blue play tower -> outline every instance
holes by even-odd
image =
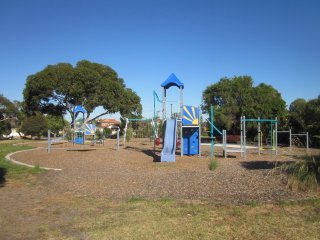
[[[200,129],[199,108],[191,106],[183,106],[183,94],[184,84],[173,74],[171,74],[166,81],[165,81],[160,85],[163,89],[162,106],[162,120],[164,121],[164,125],[163,148],[161,154],[161,162],[175,162],[175,155],[177,139],[178,132],[177,130],[180,126],[181,152],[181,156],[186,155],[200,155]],[[180,92],[180,114],[178,118],[174,119],[167,119],[166,112],[166,91],[173,86],[178,87]]]

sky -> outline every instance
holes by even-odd
[[[113,0],[98,1],[94,0],[46,0],[0,0],[0,93],[11,100],[23,100],[22,92],[28,76],[44,69],[47,65],[67,62],[74,65],[79,61],[84,59],[110,66],[123,78],[127,87],[132,88],[141,98],[144,117],[151,117],[153,113],[153,89],[161,96],[161,85],[173,72],[184,84],[184,104],[198,106],[201,102],[202,93],[206,87],[217,82],[223,77],[248,75],[253,78],[255,86],[262,82],[271,85],[279,91],[288,105],[297,98],[311,99],[319,96],[320,88],[320,0],[270,0],[266,1],[246,0]],[[168,93],[168,105],[172,104],[173,112],[178,111],[179,92],[177,88],[169,88]],[[158,103],[157,110],[161,109]]]

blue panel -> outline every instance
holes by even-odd
[[[87,135],[91,135],[95,134],[96,128],[97,127],[93,124],[85,124],[85,134]]]
[[[85,144],[83,142],[83,138],[81,137],[76,137],[75,140],[75,144]]]
[[[197,127],[193,128],[183,128],[183,149],[184,155],[195,155],[199,154],[199,128]]]
[[[183,110],[182,123],[184,125],[195,125],[195,126],[199,125],[199,108],[192,106],[183,106]]]

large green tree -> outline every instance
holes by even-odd
[[[306,113],[307,101],[304,99],[298,98],[291,103],[289,107],[289,124],[293,131],[294,132],[304,132],[307,130],[306,123]]]
[[[6,134],[6,135],[10,134],[11,130],[11,126],[10,121],[12,119],[16,119],[19,112],[19,111],[15,105],[15,104],[1,94],[0,95],[0,137],[2,137],[2,134]]]
[[[83,105],[88,114],[86,121],[91,121],[105,114],[120,112],[121,115],[140,115],[142,110],[139,96],[133,91],[125,86],[123,79],[119,78],[116,72],[108,66],[101,64],[91,62],[86,60],[82,60],[77,63],[75,67],[68,63],[59,63],[55,65],[50,65],[41,71],[32,75],[28,76],[25,88],[23,92],[26,112],[30,115],[38,111],[47,114],[60,116],[69,113],[73,122],[73,111],[77,105]],[[90,119],[90,115],[99,105],[106,111],[94,118]]]
[[[289,122],[290,126],[294,132],[298,133],[299,132],[308,132],[312,135],[320,135],[320,96],[317,98],[307,101],[304,99],[299,98],[292,102],[289,107]]]
[[[219,128],[228,130],[233,133],[239,133],[240,127],[240,116],[244,115],[250,118],[255,118],[259,117],[264,118],[284,118],[286,111],[286,105],[279,92],[271,86],[262,83],[255,87],[253,85],[253,79],[249,76],[237,76],[232,78],[222,78],[218,83],[208,86],[203,93],[203,105],[202,107],[205,112],[209,112],[210,105],[213,105],[215,109],[215,118],[216,124]]]

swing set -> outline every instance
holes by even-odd
[[[254,122],[258,124],[258,154],[260,155],[262,150],[269,150],[273,152],[273,150],[277,156],[277,127],[278,122],[277,117],[274,119],[262,119],[259,117],[256,119],[246,119],[244,115],[241,118],[241,148],[243,148],[243,153],[245,157],[246,155],[246,123],[249,122]],[[263,145],[263,133],[261,130],[261,123],[270,123],[270,138],[266,138],[266,145]]]

